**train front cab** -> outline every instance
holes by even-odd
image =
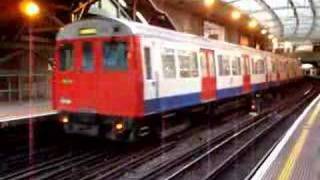
[[[137,37],[133,36],[124,36],[120,37],[96,37],[82,38],[71,40],[62,40],[57,42],[56,55],[56,67],[54,71],[53,92],[53,100],[55,109],[59,111],[67,133],[78,134],[83,134],[93,136],[104,136],[110,139],[120,139],[124,136],[129,136],[129,127],[133,126],[133,119],[143,115],[142,99],[143,99],[142,89],[141,70],[140,63],[136,60],[140,59],[139,42]]]

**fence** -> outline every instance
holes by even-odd
[[[28,99],[29,99],[30,95],[34,100],[41,99],[50,99],[51,95],[51,74],[49,73],[36,73],[32,75],[32,92],[30,92],[29,74],[25,73],[0,73],[0,101],[6,101],[10,102],[15,101],[22,101]]]

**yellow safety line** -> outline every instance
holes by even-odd
[[[317,116],[320,111],[320,102],[318,102],[318,104],[305,125],[305,126],[302,130],[301,134],[294,146],[287,159],[285,165],[280,174],[278,177],[278,180],[288,180],[290,179],[296,162],[300,155],[306,140],[308,136],[310,127],[314,124],[317,118]]]

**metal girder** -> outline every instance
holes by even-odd
[[[280,32],[279,36],[282,37],[284,33],[283,25],[279,17],[272,9],[264,0],[254,0],[258,3],[265,9],[267,9],[269,13],[270,13],[273,18],[274,19],[275,19],[278,24],[280,28]]]
[[[296,35],[298,30],[300,21],[299,18],[297,11],[297,9],[296,9],[294,4],[292,0],[290,0],[288,1],[291,6],[292,10],[293,10],[294,16],[296,20],[296,24],[294,32],[294,35]]]
[[[8,61],[18,56],[23,54],[25,52],[22,50],[18,50],[13,52],[9,54],[8,54],[3,57],[0,57],[0,63],[3,63]]]
[[[306,36],[306,38],[310,37],[316,26],[316,18],[317,14],[316,12],[316,8],[314,4],[314,1],[313,0],[309,0],[310,7],[313,15],[312,20],[312,24],[310,29]]]
[[[0,49],[12,50],[13,49],[23,49],[28,50],[29,48],[29,47],[28,43],[24,42],[10,42],[6,41],[6,42],[1,41],[0,44]],[[50,44],[44,44],[40,43],[42,44],[35,44],[34,49],[37,51],[53,51],[54,49],[54,43]]]

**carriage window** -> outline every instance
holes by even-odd
[[[229,61],[229,57],[227,56],[218,55],[219,72],[219,75],[222,76],[226,76],[230,75],[230,68]]]
[[[152,73],[151,58],[150,49],[149,47],[145,47],[144,50],[144,58],[145,62],[146,74],[146,79],[152,79]]]
[[[265,64],[263,59],[257,59],[259,60],[255,60],[254,63],[253,74],[264,74],[265,72]]]
[[[161,53],[162,63],[163,72],[164,78],[176,78],[176,67],[175,63],[174,50],[172,49],[164,48]]]
[[[240,57],[234,57],[232,60],[232,75],[241,75],[241,64]]]
[[[73,46],[70,44],[65,44],[60,48],[59,52],[60,50],[60,67],[59,67],[61,71],[64,71],[71,70],[73,66]]]
[[[103,50],[104,58],[104,67],[105,69],[120,70],[124,70],[128,69],[127,54],[127,44],[123,42],[110,42],[112,43],[107,42],[105,43],[104,44]]]
[[[84,42],[82,49],[83,47],[83,56],[82,65],[82,69],[86,71],[90,71],[93,70],[93,53],[92,44],[88,42],[86,42],[85,44]]]
[[[196,52],[184,51],[178,51],[178,56],[180,67],[180,77],[188,78],[189,77],[197,77],[198,75],[198,69],[197,58],[197,54]]]

